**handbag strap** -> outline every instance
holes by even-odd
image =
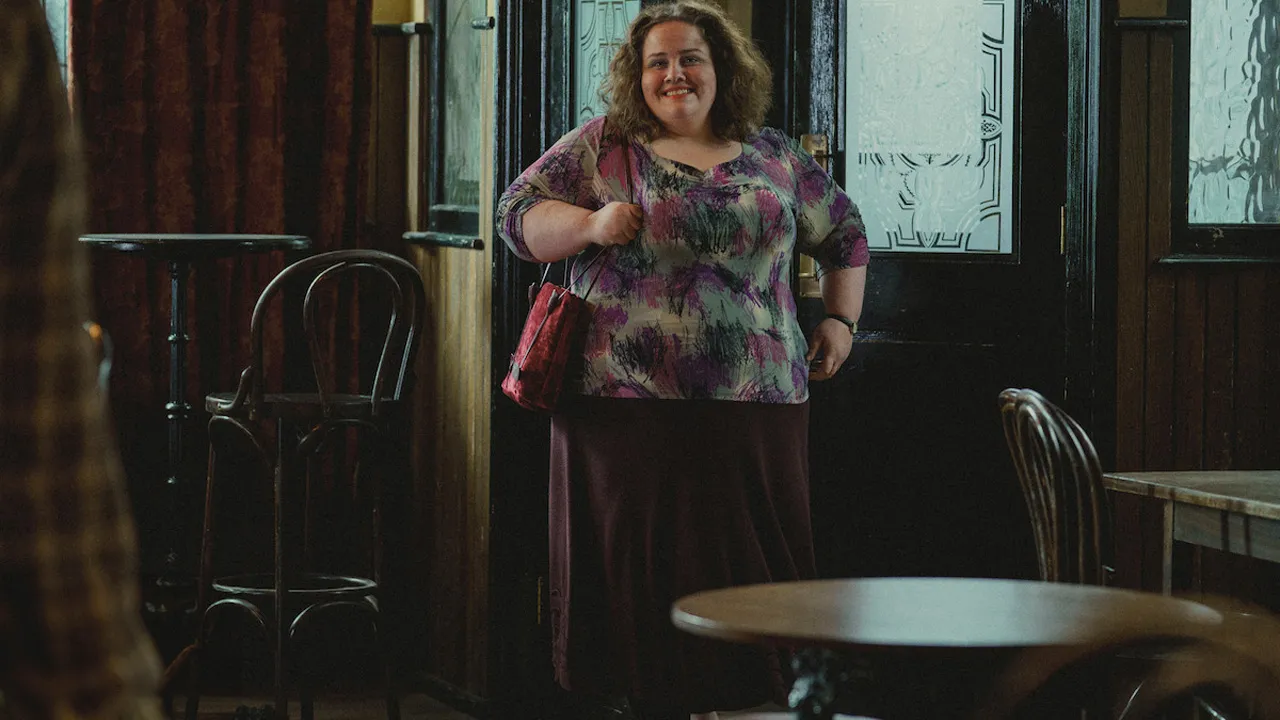
[[[580,254],[575,256],[571,267],[566,257],[565,286],[571,289],[602,257],[616,246],[611,245],[600,249],[584,267],[581,272],[575,273],[578,258]],[[634,204],[634,185],[632,179],[631,152],[631,144],[628,140],[622,147],[624,157],[626,186],[628,203]],[[592,290],[602,274],[604,268],[602,264],[595,274],[586,290],[581,297],[585,300]],[[552,263],[548,263],[544,266],[544,270],[540,284],[544,284],[548,276]]]

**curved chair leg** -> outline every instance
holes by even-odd
[[[384,656],[385,692],[386,711],[388,720],[400,720],[400,711],[398,682],[395,669],[395,664],[384,644],[383,652]]]
[[[289,592],[285,572],[285,529],[286,481],[287,469],[294,460],[293,449],[290,439],[295,429],[284,418],[277,421],[277,448],[274,484],[274,521],[275,543],[274,553],[275,627],[275,659],[274,688],[276,717],[284,720],[288,718],[287,675],[288,659],[288,629],[291,623],[286,621]]]
[[[202,692],[202,679],[200,662],[205,640],[205,615],[207,611],[212,587],[212,564],[216,498],[215,487],[217,450],[212,440],[209,446],[203,526],[201,543],[200,566],[195,614],[197,625],[193,645],[189,648],[188,667],[188,688],[185,710],[185,720],[197,720],[200,696]]]

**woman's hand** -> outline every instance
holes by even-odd
[[[585,217],[585,228],[588,238],[592,243],[604,246],[628,244],[634,239],[643,224],[643,214],[641,206],[614,201]]]
[[[853,338],[848,326],[836,320],[828,318],[819,323],[814,330],[809,345],[809,351],[806,357],[810,368],[809,379],[820,381],[829,379],[835,375],[847,358],[851,351]],[[814,363],[815,358],[820,358],[819,362]]]

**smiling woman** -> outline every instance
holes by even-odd
[[[680,720],[782,699],[781,659],[763,650],[719,646],[676,633],[666,614],[676,597],[705,588],[808,578],[815,574],[809,516],[808,447],[809,382],[829,379],[848,356],[861,304],[868,256],[861,218],[852,201],[800,146],[778,130],[762,127],[772,79],[761,53],[716,4],[679,0],[647,6],[638,13],[613,57],[605,87],[607,110],[564,135],[511,185],[498,203],[497,229],[517,257],[546,263],[584,254],[571,291],[591,295],[591,318],[576,375],[565,379],[566,399],[550,422],[550,618],[556,679],[572,692],[629,697],[643,720]],[[790,267],[800,253],[815,257],[822,269],[827,316],[807,338],[796,317]]]

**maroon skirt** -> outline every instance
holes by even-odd
[[[669,616],[672,603],[682,596],[702,590],[748,584],[808,579],[815,576],[810,520],[807,447],[809,404],[792,405],[700,400],[644,400],[580,397],[552,419],[550,490],[550,580],[553,659],[558,683],[570,690],[619,695],[686,712],[741,709],[786,696],[777,654],[769,649],[700,638],[676,629]]]

